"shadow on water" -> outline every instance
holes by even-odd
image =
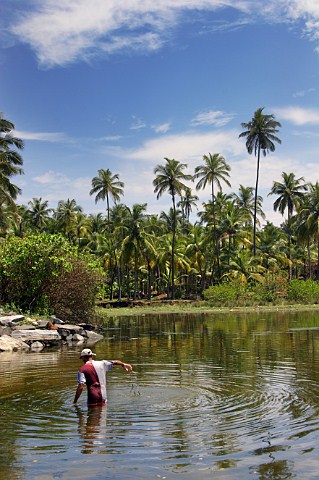
[[[97,358],[120,359],[132,362],[135,374],[126,374],[118,367],[108,374],[108,393],[109,403],[107,408],[87,408],[84,393],[77,407],[72,405],[76,382],[76,372],[80,365],[78,354],[80,348],[29,354],[0,354],[1,404],[1,423],[7,427],[0,455],[0,478],[40,480],[82,478],[87,480],[139,478],[223,479],[249,478],[253,480],[280,480],[293,478],[318,479],[319,351],[319,316],[313,313],[280,313],[275,314],[237,315],[147,315],[139,317],[115,317],[108,320],[104,339],[95,346]]]

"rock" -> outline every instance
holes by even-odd
[[[5,352],[10,352],[20,350],[28,350],[30,349],[29,345],[20,339],[16,339],[11,337],[12,336],[4,335],[0,337],[0,352],[7,351]]]
[[[14,330],[12,333],[12,337],[18,339],[22,340],[25,342],[30,342],[41,341],[45,343],[51,344],[55,344],[61,342],[61,337],[57,331],[45,330],[36,329],[32,330],[31,328],[27,330]]]
[[[33,325],[25,324],[19,325],[15,325],[13,324],[11,328],[14,330],[35,330],[36,327]]]
[[[103,335],[97,333],[93,331],[86,331],[87,343],[93,344],[104,338]]]
[[[83,323],[79,323],[81,324],[77,324],[86,331],[93,331],[96,327],[96,325],[89,324]]]
[[[84,343],[84,339],[85,340],[83,336],[79,334],[76,334],[72,335],[72,339],[71,337],[72,342],[75,342],[79,344]]]
[[[65,323],[64,321],[58,318],[53,315],[51,317],[53,325],[54,324],[58,324],[60,325]]]
[[[46,328],[48,321],[46,320],[38,320],[37,323],[37,327],[40,328]]]
[[[19,322],[24,320],[24,316],[22,315],[7,315],[9,316],[4,316],[0,317],[0,325],[7,326],[7,325],[10,326],[14,323]]]
[[[5,335],[9,335],[10,337],[12,330],[9,326],[0,326],[0,336]]]
[[[82,335],[86,333],[84,331],[81,326],[68,324],[65,324],[61,325],[57,325],[58,327],[58,331],[62,338],[65,342],[69,335],[73,335],[77,334]]]
[[[30,351],[35,351],[35,352],[43,350],[44,346],[44,344],[38,341],[32,343],[30,349],[32,350]]]

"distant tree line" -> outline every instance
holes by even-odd
[[[276,276],[288,282],[297,279],[319,280],[319,183],[305,183],[303,176],[299,178],[292,172],[282,172],[281,178],[274,182],[268,195],[274,196],[274,210],[286,216],[280,228],[266,220],[262,207],[263,199],[258,193],[261,157],[275,151],[275,143],[282,143],[277,135],[281,126],[272,115],[266,115],[260,107],[249,122],[242,124],[243,132],[238,136],[245,139],[247,152],[256,156],[257,166],[255,187],[240,185],[237,192],[224,194],[223,185],[231,186],[231,167],[221,153],[204,154],[201,162],[192,174],[187,173],[187,165],[169,157],[154,167],[154,193],[158,198],[165,194],[171,197],[171,208],[158,214],[149,214],[145,203],[128,206],[121,202],[125,187],[119,176],[108,169],[100,169],[97,176],[93,177],[90,193],[97,202],[103,201],[106,205],[106,213],[85,214],[75,199],[60,200],[56,209],[49,208],[48,200],[34,197],[27,205],[19,205],[16,201],[21,190],[11,182],[15,175],[22,174],[22,158],[18,152],[23,148],[23,141],[13,136],[14,124],[0,116],[0,237],[3,245],[14,237],[25,239],[32,235],[62,235],[79,254],[95,259],[104,273],[103,287],[99,294],[112,300],[150,298],[160,295],[170,298],[202,298],[209,287],[235,282],[239,285],[260,287]],[[210,186],[210,199],[200,204],[196,193]],[[196,208],[196,218],[194,222],[189,219]]]

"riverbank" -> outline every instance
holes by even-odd
[[[172,314],[176,313],[193,314],[198,313],[209,314],[232,313],[251,313],[262,312],[295,311],[319,311],[319,304],[312,304],[274,305],[270,305],[239,307],[210,307],[203,303],[198,302],[194,303],[181,301],[175,301],[170,303],[162,302],[161,303],[142,305],[141,303],[133,306],[116,308],[112,307],[107,308],[99,307],[96,308],[96,314],[99,319],[122,316],[132,316],[160,314]]]

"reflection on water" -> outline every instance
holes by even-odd
[[[95,480],[137,478],[225,479],[280,480],[293,478],[318,479],[319,347],[319,318],[316,314],[279,314],[246,316],[234,315],[163,315],[110,319],[105,332],[105,339],[97,344],[95,350],[99,359],[123,359],[133,364],[135,373],[130,375],[115,367],[108,375],[108,407],[87,408],[83,394],[78,406],[72,405],[76,383],[76,372],[80,365],[77,348],[26,354],[1,354],[0,372],[1,390],[1,423],[7,430],[0,451],[0,478],[47,480],[57,478],[64,480],[74,478]]]
[[[85,410],[77,405],[75,407],[79,420],[79,433],[83,440],[83,447],[80,452],[84,454],[89,454],[93,453],[95,448],[99,446],[104,445],[104,441],[106,437],[107,413],[107,407],[90,407]]]

